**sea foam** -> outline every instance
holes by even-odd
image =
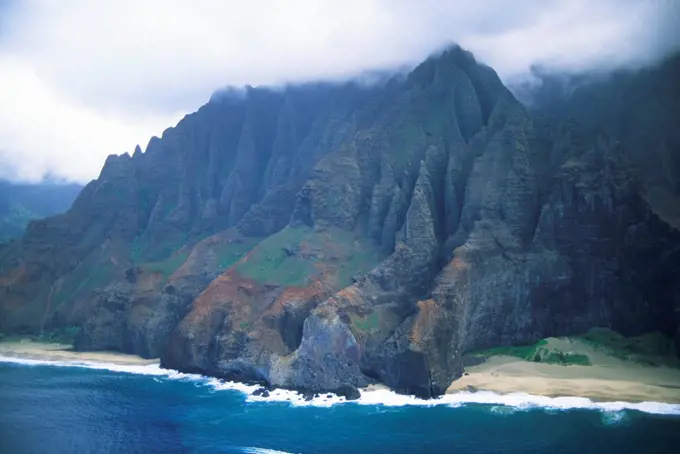
[[[252,454],[293,454],[286,451],[275,450],[271,449],[254,447],[242,447],[241,449],[243,453]]]
[[[680,404],[674,404],[658,402],[596,402],[584,397],[550,397],[521,393],[500,394],[488,391],[462,392],[447,394],[436,399],[420,399],[414,396],[398,394],[387,389],[369,390],[362,390],[360,399],[353,401],[347,401],[344,396],[340,396],[330,393],[321,393],[311,399],[307,399],[296,391],[277,389],[271,390],[268,397],[251,395],[259,386],[233,382],[227,382],[196,374],[186,374],[173,370],[161,368],[158,364],[144,365],[125,365],[101,362],[81,361],[62,361],[40,360],[0,356],[0,362],[16,363],[31,366],[45,365],[63,367],[74,367],[112,371],[113,372],[155,376],[163,379],[191,381],[211,388],[215,391],[236,391],[246,395],[246,401],[251,403],[278,402],[286,403],[298,407],[329,407],[339,404],[349,404],[392,407],[411,406],[421,406],[425,407],[440,406],[456,407],[469,404],[499,405],[510,407],[516,410],[543,409],[557,410],[588,409],[610,413],[633,410],[651,414],[672,415],[680,415]]]

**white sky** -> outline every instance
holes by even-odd
[[[496,69],[506,82],[525,75],[533,64],[560,71],[577,71],[644,65],[679,47],[680,0],[496,0],[478,1],[416,0],[266,0],[230,1],[125,0],[107,1],[79,0],[0,0],[0,178],[37,181],[46,176],[85,182],[97,176],[107,154],[131,152],[138,142],[144,149],[150,137],[175,124],[184,115],[206,102],[213,91],[226,85],[260,85],[349,77],[363,71],[417,63],[430,53],[451,42],[457,42]]]

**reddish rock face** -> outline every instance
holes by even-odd
[[[680,179],[673,151],[678,143],[665,120],[649,126],[645,111],[622,105],[617,113],[601,108],[586,86],[552,110],[537,103],[530,112],[504,87],[494,72],[457,47],[423,62],[405,77],[397,76],[370,87],[350,83],[292,86],[280,91],[247,88],[242,96],[223,93],[133,154],[108,158],[99,178],[85,188],[67,214],[30,223],[23,240],[0,247],[0,331],[36,331],[78,325],[77,349],[116,349],[161,359],[164,366],[232,379],[314,391],[339,390],[352,396],[352,388],[378,380],[401,392],[431,397],[442,393],[461,372],[461,357],[470,350],[498,345],[530,343],[547,336],[584,332],[594,326],[607,326],[629,335],[656,329],[674,335],[679,324],[680,242],[674,206]],[[679,79],[675,62],[638,76],[659,82]],[[597,89],[630,97],[628,89],[644,83],[623,77]],[[660,99],[672,91],[649,91],[647,110],[680,105]],[[645,131],[622,131],[610,117],[639,119]],[[562,112],[576,113],[577,121],[561,118]],[[651,157],[641,160],[643,147]]]

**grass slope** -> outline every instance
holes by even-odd
[[[304,287],[323,273],[334,276],[336,286],[340,288],[350,284],[352,276],[369,271],[380,261],[380,255],[372,244],[350,232],[335,228],[329,228],[322,233],[307,227],[287,227],[262,241],[249,253],[247,257],[236,265],[235,271],[246,277],[262,283],[291,287]]]
[[[472,353],[471,356],[482,357],[486,358],[494,356],[508,356],[515,357],[529,361],[552,364],[567,365],[577,364],[580,365],[591,365],[590,359],[585,355],[572,352],[565,352],[554,348],[550,348],[548,340],[543,339],[531,345],[497,347]]]
[[[502,346],[473,352],[469,355],[473,357],[489,358],[495,356],[507,356],[514,357],[529,361],[552,364],[567,365],[591,365],[591,360],[586,354],[565,350],[563,342],[555,342],[561,340],[566,340],[576,347],[582,346],[587,348],[621,360],[630,361],[645,365],[660,366],[680,367],[680,361],[676,356],[673,340],[658,332],[654,332],[634,337],[625,337],[607,328],[594,328],[583,335],[556,339],[543,339],[534,344],[515,346]]]

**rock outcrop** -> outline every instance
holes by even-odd
[[[76,349],[115,349],[161,359],[163,366],[230,379],[316,392],[335,391],[356,398],[356,388],[378,380],[400,392],[431,398],[441,394],[462,373],[462,355],[477,348],[533,342],[544,337],[583,332],[594,326],[605,326],[629,335],[657,329],[675,337],[680,330],[680,238],[671,203],[654,201],[654,188],[680,187],[674,165],[678,145],[665,135],[646,135],[644,145],[669,167],[662,184],[641,174],[639,143],[591,120],[580,122],[521,105],[490,69],[456,46],[422,63],[410,73],[368,87],[354,83],[293,86],[276,91],[248,88],[242,93],[225,92],[132,155],[109,156],[99,178],[87,185],[67,214],[31,223],[22,240],[0,247],[0,329],[4,332],[38,331],[66,325],[80,326]],[[677,73],[677,64],[662,68]]]

